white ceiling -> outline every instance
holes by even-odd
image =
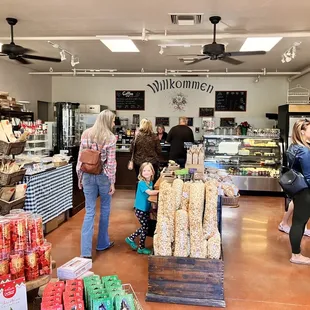
[[[164,34],[165,30],[170,34],[210,34],[213,30],[208,18],[212,15],[220,15],[223,21],[218,28],[218,33],[258,33],[299,32],[310,30],[310,1],[300,0],[291,1],[275,0],[265,0],[257,1],[241,0],[237,1],[227,0],[194,0],[190,1],[170,0],[134,0],[128,1],[112,0],[90,0],[86,1],[66,0],[41,1],[33,0],[27,2],[20,0],[1,0],[0,21],[0,37],[9,37],[9,27],[5,21],[6,17],[17,17],[20,21],[15,28],[15,37],[85,36],[108,35],[141,35],[143,26],[152,33]],[[200,47],[171,47],[166,49],[164,54],[160,56],[158,44],[173,43],[197,43],[206,44],[212,41],[206,40],[135,41],[141,53],[113,53],[104,46],[99,40],[83,41],[67,41],[53,40],[66,49],[80,57],[80,63],[76,68],[116,69],[120,71],[140,71],[142,67],[146,71],[163,71],[167,69],[207,69],[215,71],[222,71],[226,68],[235,71],[257,71],[263,69],[285,71],[298,71],[310,64],[310,37],[297,37],[285,38],[273,49],[264,56],[238,57],[246,63],[239,66],[228,65],[220,61],[205,61],[195,65],[186,66],[175,57],[167,57],[166,54],[175,54],[200,53]],[[168,13],[204,13],[204,20],[201,25],[191,26],[182,26],[172,25]],[[59,52],[45,41],[29,41],[19,40],[17,44],[36,50],[38,55],[59,57]],[[69,61],[65,61],[59,64],[35,61],[29,68],[40,71],[48,71],[51,65],[55,71],[67,71],[72,69]],[[292,46],[297,40],[302,42],[297,52],[297,57],[289,63],[281,64],[281,57],[282,53]],[[240,49],[244,38],[218,40],[218,43],[228,43],[226,51],[235,51]],[[0,42],[6,43],[5,39]]]

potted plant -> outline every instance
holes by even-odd
[[[247,132],[250,127],[250,124],[246,121],[243,122],[242,121],[238,127],[240,128],[241,134],[242,135],[247,135]]]

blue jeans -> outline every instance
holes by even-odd
[[[95,175],[84,173],[82,182],[83,186],[83,190],[85,197],[85,206],[86,212],[82,228],[81,239],[81,255],[87,257],[92,257],[92,241],[94,230],[94,222],[96,207],[96,201],[98,197],[98,193],[100,196],[100,215],[98,237],[96,250],[104,250],[110,245],[110,241],[108,233],[109,220],[111,203],[111,197],[109,194],[110,187],[110,183],[108,178],[105,174]]]

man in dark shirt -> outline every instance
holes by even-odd
[[[171,144],[170,152],[169,157],[172,161],[173,160],[179,164],[181,168],[184,168],[186,160],[186,155],[187,153],[185,148],[184,147],[184,142],[194,142],[194,138],[192,130],[187,126],[187,118],[181,116],[179,125],[175,126],[170,130],[167,138],[167,142]]]

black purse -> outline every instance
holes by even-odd
[[[294,165],[298,151],[295,154],[293,161],[290,167],[283,167],[279,178],[279,183],[285,193],[290,197],[292,197],[302,190],[306,188],[310,188],[302,173],[296,171],[292,168]]]

